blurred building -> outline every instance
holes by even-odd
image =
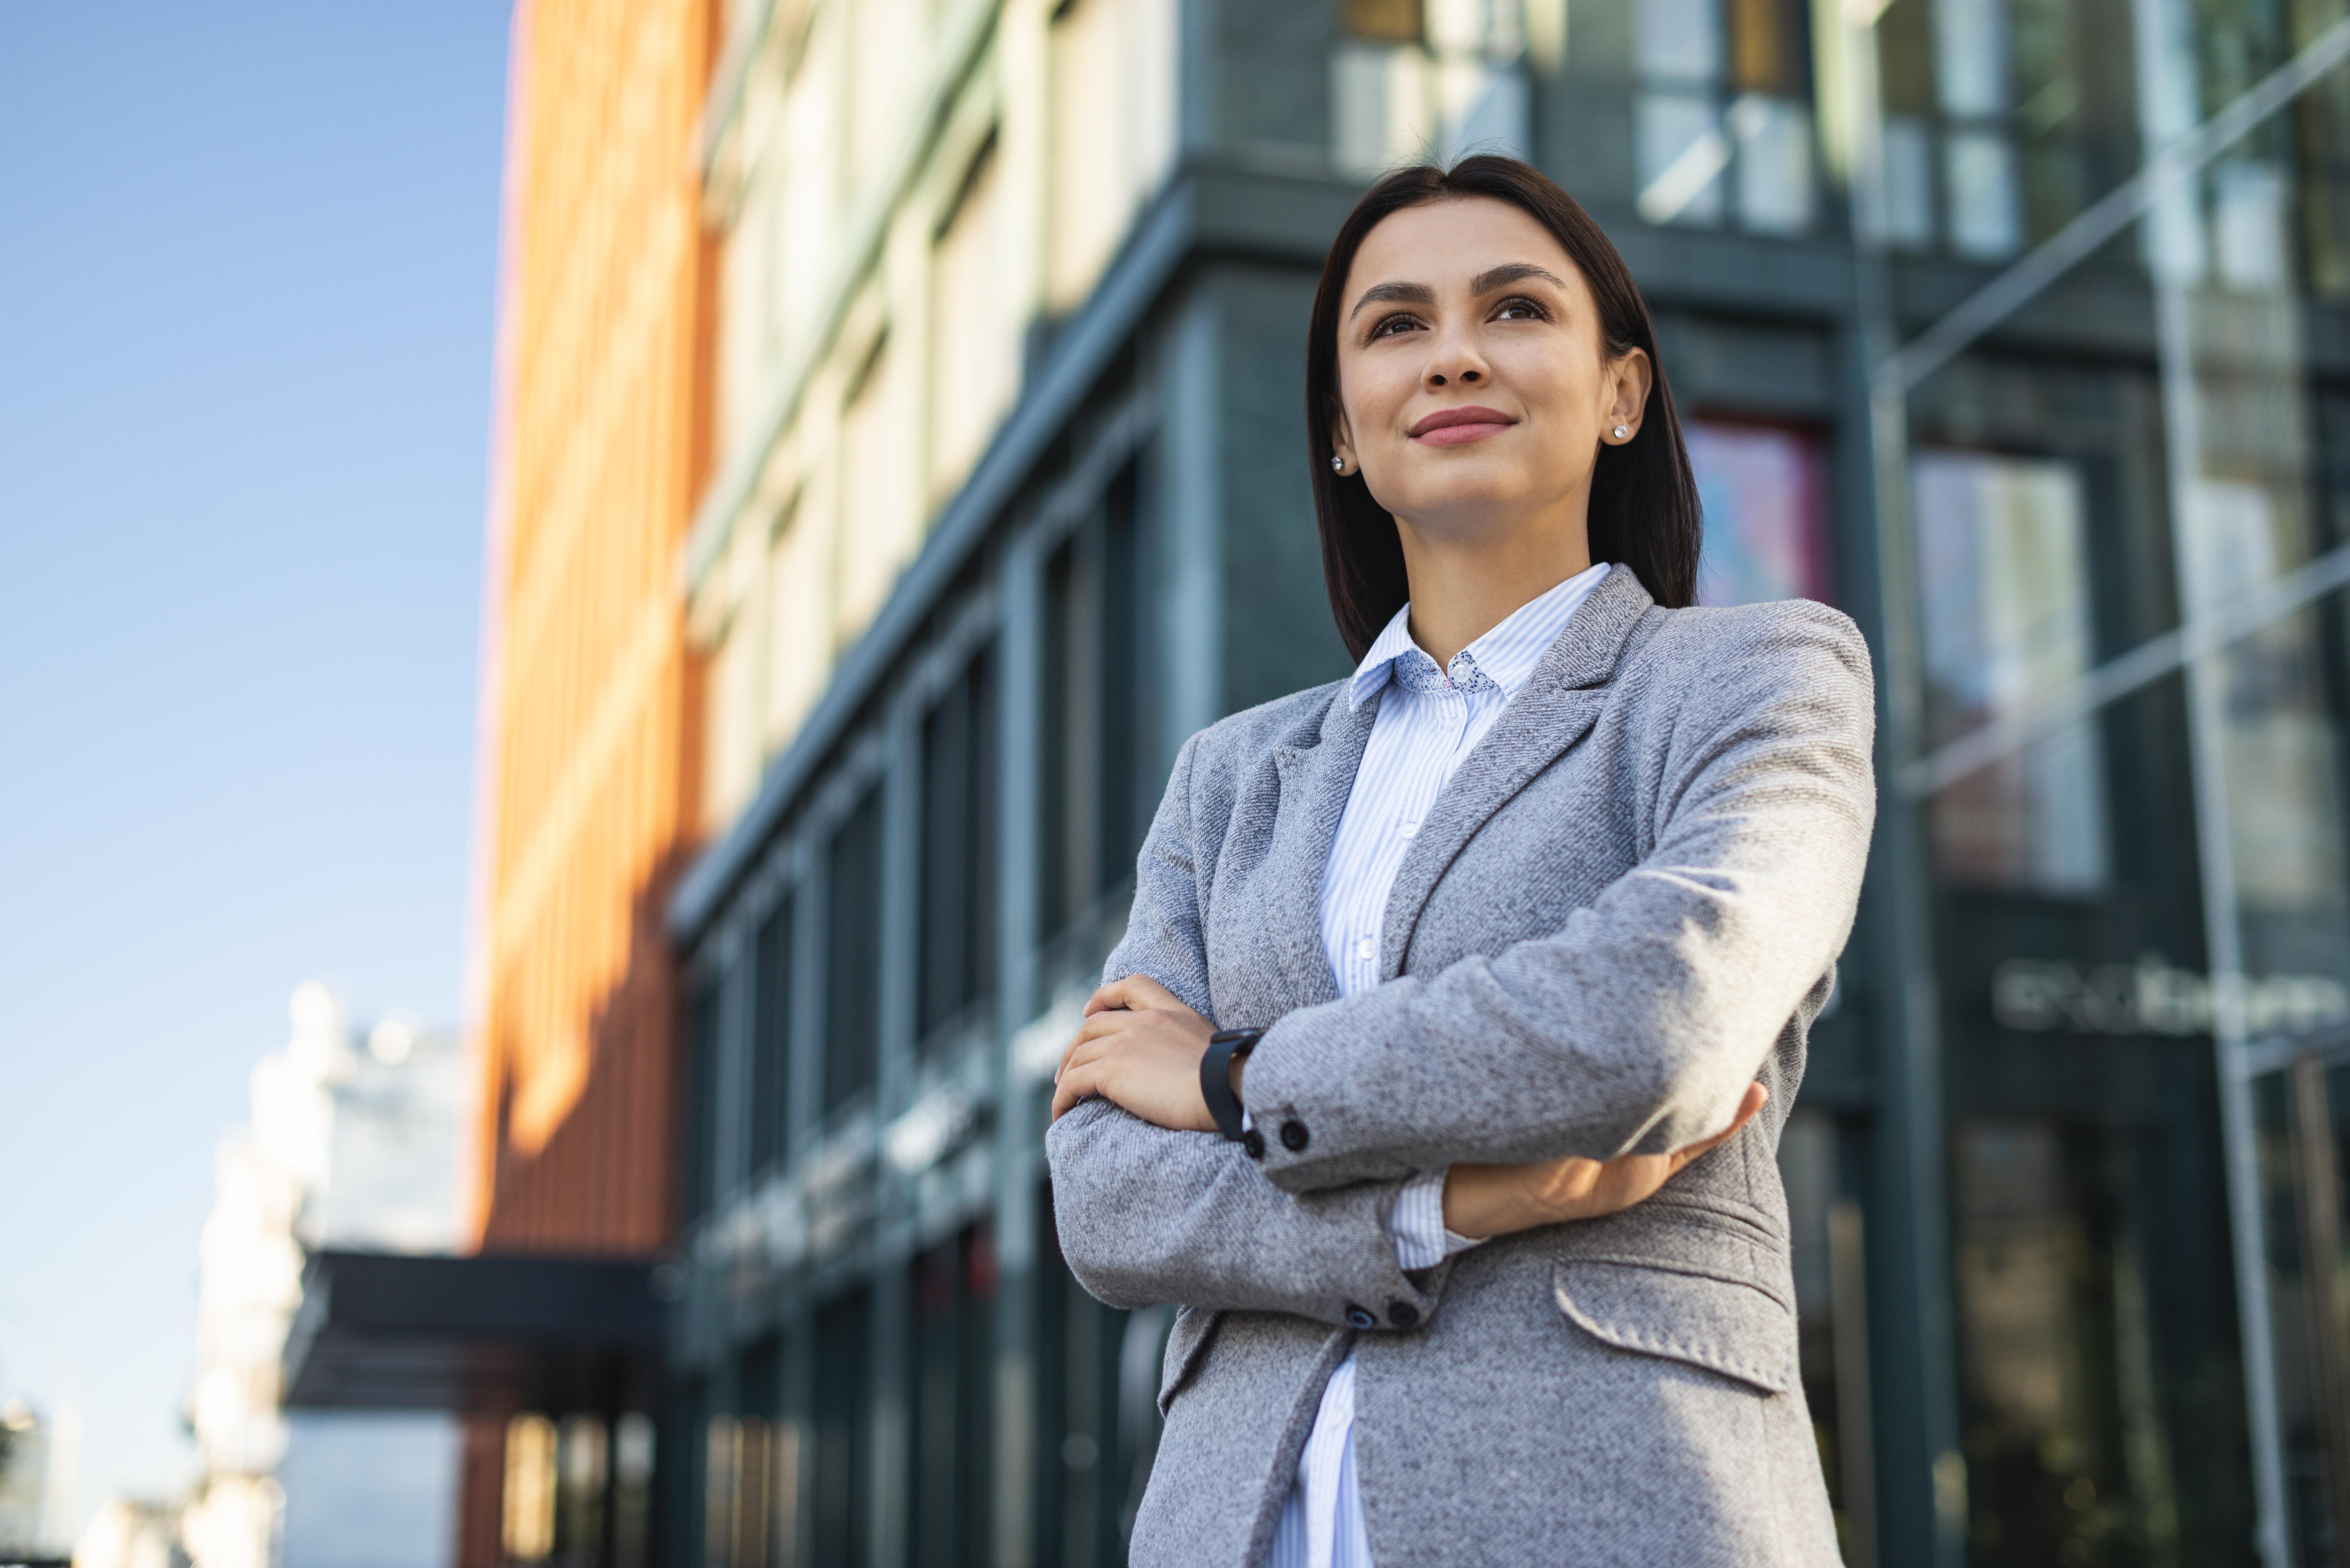
[[[14,1562],[55,1558],[68,1546],[78,1429],[68,1408],[59,1418],[48,1418],[21,1398],[0,1400],[0,1560]]]
[[[180,1542],[199,1568],[438,1568],[450,1555],[457,1432],[446,1420],[385,1415],[321,1417],[289,1409],[286,1352],[302,1302],[306,1257],[332,1250],[397,1253],[447,1252],[456,1233],[454,1192],[463,1085],[460,1043],[392,1014],[359,1035],[326,987],[307,983],[291,999],[292,1040],[253,1070],[251,1123],[223,1139],[216,1159],[216,1197],[202,1238],[196,1381],[189,1407],[202,1474],[177,1521]],[[379,1516],[352,1555],[352,1528],[370,1511]]]
[[[665,912],[701,820],[699,679],[676,579],[679,554],[710,463],[715,239],[705,224],[695,156],[718,22],[706,0],[522,0],[513,11],[493,463],[485,568],[474,867],[468,974],[468,1063],[476,1103],[457,1257],[392,1257],[332,1250],[314,1255],[286,1363],[291,1403],[318,1410],[439,1410],[457,1415],[464,1433],[454,1547],[461,1568],[546,1560],[635,1565],[650,1560],[663,1318],[656,1267],[677,1239],[677,1008]]]
[[[117,1498],[107,1501],[96,1511],[75,1546],[71,1559],[74,1568],[185,1568],[189,1559],[178,1543],[179,1510],[170,1505],[154,1501]]]
[[[2350,887],[2343,784],[2350,410],[2350,38],[2336,9],[2158,0],[1358,0],[1275,6],[1216,0],[735,0],[695,144],[715,273],[715,461],[678,563],[709,692],[695,763],[710,841],[671,902],[688,1024],[669,1552],[681,1563],[1113,1563],[1148,1465],[1160,1314],[1104,1311],[1057,1266],[1042,1180],[1042,1084],[1126,908],[1131,856],[1179,741],[1221,714],[1344,671],[1322,597],[1299,426],[1304,318],[1326,243],[1373,171],[1403,157],[1511,150],[1553,171],[1616,237],[1652,302],[1709,513],[1708,597],[1823,597],[1856,615],[1877,649],[1884,701],[1881,835],[1863,917],[1785,1147],[1808,1389],[1851,1560],[1888,1564],[2332,1563],[2350,1525],[2350,1371],[2337,1127],[2350,1102]]]
[[[2350,1106],[2350,888],[2343,782],[2350,411],[2350,26],[2325,6],[2173,0],[1357,0],[1273,6],[1224,0],[528,0],[515,10],[496,480],[492,499],[473,1041],[483,1108],[468,1260],[332,1261],[299,1374],[342,1404],[428,1402],[469,1412],[462,1563],[1114,1563],[1149,1468],[1163,1314],[1103,1310],[1058,1266],[1040,1151],[1045,1079],[1126,908],[1132,855],[1177,744],[1216,716],[1344,671],[1324,604],[1300,441],[1303,322],[1326,240],[1374,171],[1401,157],[1511,150],[1551,170],[1615,235],[1652,302],[1708,509],[1708,598],[1825,597],[1860,620],[1880,659],[1883,818],[1864,912],[1784,1148],[1807,1390],[1852,1563],[2314,1563],[2339,1560],[2350,1522],[2350,1362],[2336,1106]]]
[[[663,913],[699,817],[697,682],[675,585],[676,557],[709,462],[713,247],[691,169],[716,26],[707,0],[524,0],[514,8],[493,483],[486,582],[469,1023],[482,1106],[466,1246],[486,1260],[527,1255],[546,1264],[534,1274],[503,1262],[455,1289],[481,1309],[474,1329],[513,1349],[513,1303],[554,1303],[534,1353],[485,1376],[478,1356],[457,1355],[448,1396],[469,1411],[460,1560],[466,1567],[552,1555],[637,1563],[647,1552],[655,1365],[649,1344],[629,1350],[598,1336],[659,1322],[647,1281],[676,1236],[674,996]],[[619,1316],[569,1315],[564,1303],[610,1302]]]

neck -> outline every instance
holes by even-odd
[[[1579,506],[1572,519],[1542,518],[1512,527],[1460,531],[1427,529],[1398,517],[1410,599],[1409,627],[1415,642],[1443,668],[1461,650],[1523,606],[1591,566],[1585,520]]]

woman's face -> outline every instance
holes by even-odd
[[[1391,214],[1367,234],[1353,261],[1341,300],[1335,449],[1348,472],[1359,468],[1375,501],[1422,535],[1475,538],[1570,514],[1579,528],[1598,447],[1637,436],[1651,374],[1647,356],[1636,348],[1617,360],[1607,358],[1595,305],[1578,269],[1544,225],[1514,205],[1487,197],[1430,202]]]

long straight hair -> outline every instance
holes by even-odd
[[[1409,596],[1397,523],[1371,495],[1362,475],[1333,473],[1334,412],[1338,407],[1337,338],[1346,283],[1359,245],[1375,226],[1399,211],[1449,199],[1486,196],[1527,213],[1556,239],[1578,269],[1594,300],[1605,349],[1612,359],[1638,348],[1648,354],[1653,375],[1639,430],[1623,445],[1599,445],[1586,514],[1590,558],[1630,567],[1657,604],[1675,608],[1693,603],[1702,529],[1699,497],[1647,306],[1618,252],[1584,209],[1548,176],[1517,160],[1482,154],[1464,159],[1448,171],[1430,164],[1407,168],[1385,177],[1367,192],[1341,226],[1325,262],[1311,317],[1305,389],[1310,468],[1329,601],[1342,639],[1357,661]]]

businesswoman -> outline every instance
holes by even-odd
[[[1523,163],[1483,157],[1394,174],[1371,191],[1342,227],[1322,275],[1307,341],[1307,434],[1329,595],[1354,675],[1226,719],[1185,744],[1142,852],[1131,919],[1058,1075],[1048,1144],[1061,1247],[1081,1282],[1111,1304],[1180,1303],[1159,1394],[1165,1431],[1132,1540],[1137,1564],[1357,1568],[1363,1564],[1824,1564],[1837,1552],[1799,1377],[1786,1213],[1773,1148],[1854,913],[1873,812],[1871,682],[1864,644],[1846,618],[1814,603],[1691,608],[1701,521],[1647,309],[1611,244],[1565,192]]]

